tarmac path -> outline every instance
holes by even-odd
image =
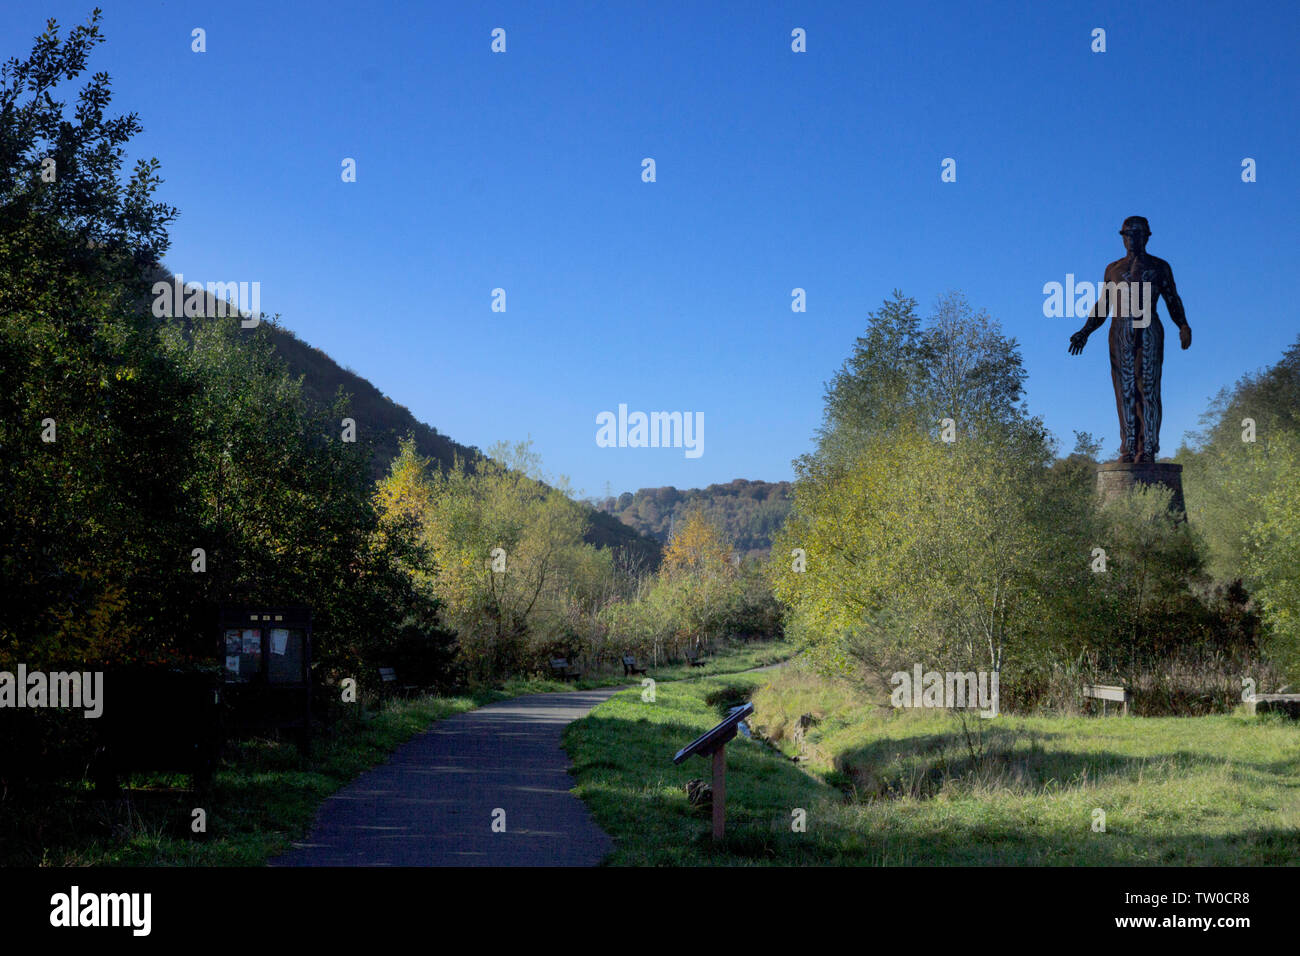
[[[570,792],[569,758],[559,745],[565,727],[623,688],[602,688],[515,698],[440,720],[397,749],[386,763],[366,772],[323,802],[309,836],[269,864],[279,866],[594,866],[613,849],[613,840],[595,824],[582,801]],[[494,812],[504,810],[505,832],[494,832]]]

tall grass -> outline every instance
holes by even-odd
[[[1284,719],[1247,717],[1241,712],[1194,717],[1001,716],[992,720],[940,711],[893,711],[847,682],[835,683],[788,667],[768,674],[723,679],[733,693],[747,689],[755,705],[754,727],[768,742],[738,740],[728,747],[728,838],[720,847],[707,840],[708,821],[692,810],[681,787],[693,776],[708,777],[704,764],[671,766],[671,752],[718,719],[716,682],[666,685],[652,706],[632,694],[620,694],[571,727],[566,739],[575,762],[579,790],[600,823],[618,839],[614,864],[1176,865],[1290,864],[1300,862],[1300,726]],[[806,812],[806,831],[792,829],[792,811]]]

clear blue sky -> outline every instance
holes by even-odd
[[[1075,428],[1118,442],[1103,329],[1078,359],[1065,349],[1080,320],[1042,317],[1044,282],[1093,279],[1124,250],[1117,230],[1127,214],[1149,217],[1152,253],[1171,261],[1195,336],[1191,351],[1165,350],[1163,452],[1172,453],[1219,387],[1274,361],[1297,336],[1297,52],[1298,3],[581,3],[166,3],[102,1],[107,38],[90,65],[113,75],[117,111],[138,111],[146,128],[133,152],[162,160],[165,198],[181,208],[167,265],[194,281],[260,281],[263,309],[449,436],[480,447],[531,436],[547,467],[590,495],[660,485],[696,487],[737,477],[787,480],[820,419],[824,383],[844,359],[872,310],[897,286],[928,310],[939,293],[958,288],[1022,343],[1030,403],[1070,450]],[[634,410],[703,411],[705,451],[597,448],[595,416],[622,403]],[[86,3],[5,4],[0,15],[3,56],[24,54],[48,15],[70,28],[95,5]],[[507,29],[507,54],[489,51],[492,28]],[[808,313],[790,311],[792,288],[807,289]],[[1107,29],[1107,53],[1090,52],[1092,28]],[[808,53],[790,52],[792,28],[806,29]],[[957,183],[939,182],[944,157],[957,159]],[[358,182],[340,181],[342,158],[357,159]],[[207,30],[207,53],[190,52],[192,28]],[[490,311],[492,288],[507,289],[507,313]],[[1241,182],[1242,158],[1258,161],[1258,182]],[[641,182],[642,157],[656,159],[658,182]]]

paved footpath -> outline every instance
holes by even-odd
[[[570,792],[569,758],[559,745],[564,727],[616,693],[620,687],[518,697],[441,720],[396,750],[387,763],[365,773],[322,803],[309,836],[272,862],[271,866],[592,866],[613,850],[612,839],[595,825],[582,801]],[[493,810],[505,809],[505,832],[492,832]]]

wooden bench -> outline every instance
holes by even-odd
[[[636,674],[647,675],[647,669],[643,667],[637,667],[634,656],[630,655],[623,655],[622,660],[625,678]]]
[[[381,682],[381,686],[387,693],[399,692],[406,697],[420,689],[416,685],[400,684],[395,668],[389,667],[379,667],[378,670]]]
[[[549,663],[553,676],[563,680],[576,680],[581,676],[581,672],[576,669],[566,658],[552,658]]]
[[[699,650],[694,648],[690,648],[685,651],[685,658],[691,667],[704,667],[706,662],[700,659]]]
[[[1123,714],[1127,717],[1129,704],[1132,699],[1132,693],[1122,686],[1114,685],[1088,685],[1083,685],[1082,693],[1085,698],[1097,699],[1103,701],[1103,714],[1107,714],[1108,702],[1113,701],[1123,703]]]

